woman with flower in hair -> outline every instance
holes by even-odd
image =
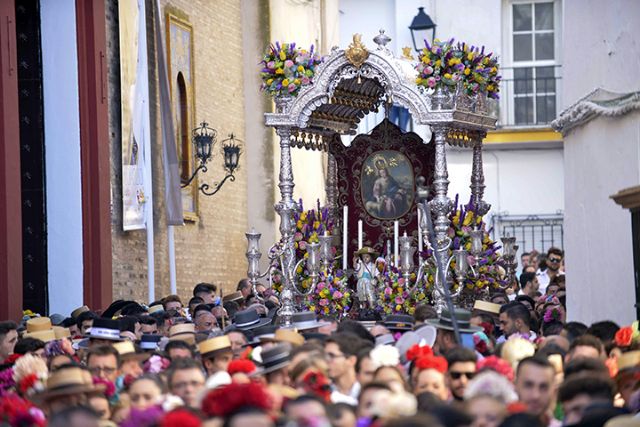
[[[448,400],[449,396],[449,392],[446,386],[445,375],[448,368],[447,360],[443,357],[430,355],[418,358],[415,362],[415,369],[417,372],[413,386],[413,392],[416,396],[424,392],[431,392],[439,398],[444,401]]]
[[[484,371],[473,379],[468,385],[464,393],[465,407],[469,415],[473,416],[473,421],[470,427],[497,427],[507,415],[507,405],[517,400],[517,396],[513,384],[504,376],[494,371]]]

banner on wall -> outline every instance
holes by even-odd
[[[124,231],[146,228],[147,209],[151,209],[150,138],[147,51],[145,4],[144,0],[119,0],[119,9],[121,100],[122,148],[122,181],[123,227]]]

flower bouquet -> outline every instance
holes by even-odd
[[[382,258],[376,259],[376,267],[379,273],[377,279],[379,284],[379,288],[376,311],[382,315],[399,314],[406,314],[413,315],[416,305],[422,303],[426,303],[427,295],[425,287],[423,285],[413,288],[416,278],[415,272],[409,276],[409,283],[407,283],[399,270],[394,266],[390,265]]]
[[[338,270],[335,274],[330,274],[326,275],[325,272],[320,272],[318,282],[312,293],[305,298],[305,304],[310,311],[314,311],[320,315],[331,315],[339,317],[349,311],[351,303],[351,291],[346,288],[346,278],[343,274],[342,270]]]
[[[463,43],[454,44],[454,39],[443,41],[435,39],[431,47],[425,39],[425,45],[419,56],[420,62],[414,67],[418,73],[416,84],[429,88],[449,87],[454,88],[460,85],[467,95],[483,94],[494,99],[499,99],[499,85],[502,77],[498,74],[499,66],[497,59],[492,53],[485,54],[484,47],[480,48]]]
[[[476,299],[481,298],[482,294],[493,289],[505,288],[509,282],[498,251],[500,247],[497,242],[492,240],[482,216],[478,215],[474,204],[471,199],[466,205],[460,205],[458,209],[452,212],[449,217],[450,225],[447,236],[452,240],[447,257],[452,256],[452,250],[461,249],[471,250],[471,237],[470,233],[475,227],[483,231],[483,239],[482,250],[477,263],[473,256],[469,256],[469,264],[473,266],[475,273],[469,269],[461,284],[463,288],[459,300],[472,302]],[[432,256],[432,249],[427,249],[423,254],[423,258],[427,260],[425,270],[427,289],[431,287],[435,281],[436,275],[436,266]],[[452,260],[449,271],[451,277],[455,277],[455,260]],[[458,290],[459,283],[455,283],[453,290]],[[458,196],[456,196],[454,205],[458,205]]]
[[[290,95],[296,97],[302,87],[312,84],[315,72],[315,68],[322,62],[322,58],[314,52],[314,46],[312,45],[309,51],[296,47],[296,43],[277,43],[270,45],[262,61],[261,77],[263,82],[261,89],[273,96]]]

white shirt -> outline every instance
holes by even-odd
[[[331,401],[333,403],[346,403],[353,406],[358,406],[358,398],[360,393],[361,387],[360,383],[356,381],[352,387],[348,394],[341,393],[335,386],[332,386]]]

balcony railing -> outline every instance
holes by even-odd
[[[562,69],[560,65],[552,65],[548,66],[535,66],[503,68],[502,72],[503,78],[500,90],[499,116],[498,127],[548,127],[551,121],[556,118],[560,104],[561,84],[561,73]]]

